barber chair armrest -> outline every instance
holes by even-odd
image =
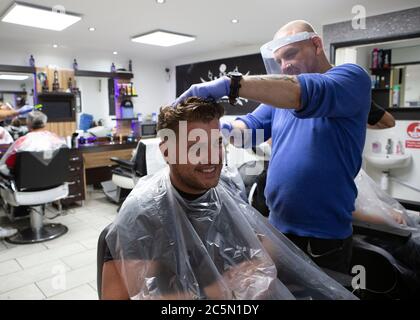
[[[122,167],[118,167],[112,170],[112,174],[114,174],[125,177],[133,179],[135,175],[132,170],[128,170]]]
[[[3,172],[0,171],[0,179],[10,180],[14,180],[14,176],[11,173],[7,174]]]
[[[397,241],[404,241],[408,240],[411,236],[411,231],[402,227],[400,228],[389,226],[382,224],[375,224],[362,221],[354,220],[353,223],[353,234],[359,234],[371,236],[377,236],[382,237],[393,238]]]
[[[111,157],[110,160],[129,170],[133,170],[134,166],[134,162],[127,160],[120,159],[115,157]]]
[[[16,189],[14,183],[14,175],[10,173],[11,174],[7,174],[5,173],[0,171],[0,187],[6,189],[11,189],[13,192],[17,190]]]

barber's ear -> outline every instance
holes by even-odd
[[[312,39],[312,43],[314,44],[316,52],[316,55],[320,55],[324,50],[323,47],[323,43],[321,38],[317,36],[314,36]]]

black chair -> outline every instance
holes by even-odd
[[[101,299],[102,287],[102,275],[104,262],[106,253],[108,250],[107,244],[105,238],[112,224],[110,224],[101,232],[98,240],[97,251],[97,290],[99,299]]]
[[[107,184],[103,184],[104,191],[108,198],[115,202],[119,203],[123,202],[134,187],[138,179],[143,176],[147,175],[146,156],[146,145],[140,141],[137,146],[135,157],[131,160],[125,160],[114,157],[109,158],[119,166],[112,170],[112,182]],[[107,186],[111,184],[111,187]]]
[[[58,224],[43,224],[43,216],[45,212],[45,205],[67,197],[69,192],[67,183],[69,172],[69,148],[62,148],[54,151],[36,152],[17,152],[15,166],[10,176],[2,176],[0,184],[0,192],[6,208],[13,208],[25,206],[30,208],[30,227],[20,231],[15,235],[6,239],[7,242],[18,244],[23,244],[40,242],[54,239],[66,233],[68,229],[64,225]]]
[[[377,246],[372,244],[367,241],[367,236],[355,234],[353,237],[353,252],[351,266],[361,266],[364,268],[366,277],[366,288],[357,290],[356,293],[361,299],[412,299],[414,294],[418,291],[416,281],[416,274],[405,266],[399,261],[394,258],[389,252]]]

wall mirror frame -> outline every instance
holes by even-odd
[[[420,32],[395,36],[370,38],[354,40],[343,42],[335,42],[330,44],[330,60],[333,65],[336,61],[336,56],[337,50],[341,48],[362,46],[363,45],[373,45],[378,44],[378,46],[383,44],[388,43],[413,39],[420,38]],[[398,120],[420,120],[420,107],[404,107],[398,107],[386,108],[387,111],[393,114],[394,118]],[[404,63],[399,63],[391,64],[392,67],[403,67],[411,65],[415,65],[420,64],[420,58],[416,61],[412,61]]]

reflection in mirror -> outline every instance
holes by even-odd
[[[345,63],[355,63],[360,65],[366,69],[371,76],[372,84],[372,99],[384,108],[413,107],[420,107],[420,38],[414,38],[387,42],[359,45],[348,47],[338,48],[335,53],[335,64],[338,65]]]
[[[30,74],[7,72],[0,72],[0,104],[3,104],[2,108],[9,108],[18,109],[26,105],[34,105],[34,75]],[[12,118],[2,119],[0,134],[0,144],[9,144],[26,134],[28,131],[26,124],[25,118],[21,117],[16,117]],[[6,103],[9,107],[5,107]]]
[[[76,77],[76,84],[80,92],[80,103],[77,112],[77,128],[80,130],[87,130],[92,133],[99,136],[105,136],[111,132],[111,128],[115,125],[109,116],[108,83],[108,78],[86,77],[80,77]]]
[[[25,105],[34,105],[34,78],[33,74],[29,74],[5,72],[0,72],[0,102],[8,103],[14,108],[19,108]]]
[[[404,90],[404,107],[420,107],[420,64],[415,64],[413,65],[408,65],[405,67]]]

